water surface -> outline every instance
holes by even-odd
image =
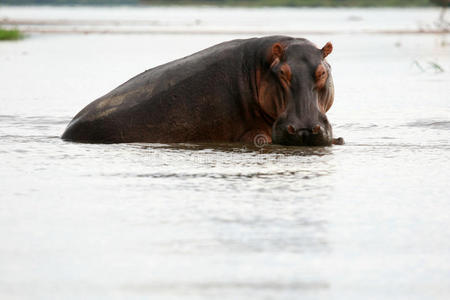
[[[335,79],[336,99],[329,115],[336,136],[344,136],[347,145],[321,148],[269,146],[262,148],[232,144],[133,144],[99,145],[64,142],[59,137],[70,120],[82,107],[131,77],[149,68],[226,40],[254,36],[246,33],[172,34],[31,34],[26,40],[0,43],[0,240],[0,299],[13,299],[299,299],[448,299],[450,295],[450,189],[450,100],[449,96],[450,62],[448,35],[400,34],[352,34],[343,29],[339,34],[310,34],[303,36],[320,45],[331,39],[336,48],[329,58]],[[0,8],[0,12],[12,18],[29,13],[29,8]],[[247,14],[254,17],[255,10],[240,9],[233,23],[245,27]],[[362,20],[381,20],[387,10],[372,10],[361,15]],[[166,11],[167,23],[175,23],[181,8]],[[357,10],[328,10],[336,16],[360,15]],[[125,14],[152,15],[154,11],[123,8]],[[95,12],[112,19],[118,11],[99,7]],[[60,9],[46,8],[50,17],[65,17]],[[79,9],[70,14],[76,19],[84,19],[86,10]],[[422,16],[418,10],[405,10],[404,16]],[[318,24],[311,18],[304,26],[312,30]],[[281,14],[279,9],[264,9],[265,14]],[[406,17],[396,22],[417,26]],[[276,26],[269,16],[266,26]],[[426,10],[424,20],[435,11]]]

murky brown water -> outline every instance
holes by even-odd
[[[294,299],[448,299],[450,295],[450,192],[448,185],[450,174],[450,56],[448,35],[342,34],[305,36],[318,44],[333,40],[335,50],[329,59],[333,68],[337,97],[329,115],[335,134],[346,139],[347,145],[321,148],[267,146],[262,149],[232,145],[193,144],[171,145],[134,144],[96,145],[62,142],[59,137],[72,116],[88,103],[143,70],[225,40],[249,36],[244,34],[45,35],[33,34],[20,42],[0,42],[0,299],[11,299]],[[382,20],[399,11],[371,10],[362,14],[364,20],[385,26]],[[361,12],[357,10],[329,10],[338,24]],[[405,11],[403,27],[416,26],[409,18],[420,23],[420,10]],[[246,29],[245,14],[252,16],[254,10],[241,10],[234,23]],[[120,14],[116,9],[102,8],[101,15]],[[62,12],[48,7],[50,17],[58,18]],[[21,12],[2,8],[0,17]],[[180,13],[178,8],[164,15],[169,20]],[[131,14],[146,14],[131,8],[120,8]],[[283,10],[276,9],[265,13],[283,14]],[[74,12],[74,18],[82,19],[85,15]],[[315,27],[314,19],[303,26]],[[204,10],[196,19],[210,14]],[[428,21],[431,10],[423,12]],[[211,15],[220,14],[212,8]]]

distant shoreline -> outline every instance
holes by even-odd
[[[13,6],[44,5],[69,6],[121,6],[125,5],[132,6],[197,6],[242,7],[336,7],[426,7],[435,6],[428,0],[342,0],[338,2],[330,0],[305,0],[301,1],[287,0],[258,0],[252,1],[222,0],[208,1],[202,0],[198,1],[194,0],[171,0],[167,1],[157,0],[2,0],[0,5]]]
[[[241,29],[233,28],[216,28],[212,29],[208,28],[183,26],[177,26],[164,28],[155,24],[155,21],[149,20],[114,20],[110,19],[100,20],[67,20],[59,19],[55,20],[33,19],[16,19],[4,18],[0,20],[0,25],[7,29],[14,28],[19,29],[21,33],[32,34],[134,34],[168,34],[172,35],[183,34],[199,35],[208,34],[216,34],[273,35],[279,34],[296,35],[337,35],[360,34],[364,35],[371,34],[403,35],[418,34],[450,34],[449,30],[445,28],[441,29],[435,28],[399,29],[371,29],[311,30],[284,30],[245,28]],[[136,28],[132,27],[139,26]]]
[[[418,34],[423,35],[449,34],[449,32],[445,30],[439,30],[435,29],[429,30],[375,30],[353,31],[329,31],[331,30],[317,31],[308,30],[302,31],[297,31],[297,30],[274,32],[251,30],[244,30],[240,31],[230,30],[231,31],[223,30],[174,30],[117,30],[73,29],[66,30],[62,29],[25,29],[20,31],[21,33],[32,34],[100,34],[127,35],[131,34],[142,35],[160,34],[175,35],[184,35],[188,34],[193,35],[228,35],[232,34],[237,35],[298,35],[362,35],[414,35]]]
[[[68,7],[61,6],[51,7],[27,6],[29,7],[5,7],[1,10],[0,27],[11,30],[16,29],[26,34],[166,34],[215,35],[219,34],[232,35],[274,35],[278,34],[295,35],[334,35],[361,34],[365,35],[390,34],[396,35],[425,34],[450,34],[450,29],[446,22],[442,22],[438,20],[440,9],[436,7],[424,8],[381,8],[365,9],[323,8],[319,9],[313,8],[271,8],[263,9],[253,8],[245,9],[230,7],[225,8],[211,7],[206,8],[179,6],[171,8],[161,7],[142,7],[138,6],[120,7],[99,7],[95,9],[86,6]],[[229,22],[229,18],[238,12],[247,10],[251,12],[251,19],[239,26]],[[266,27],[265,21],[270,10],[269,19],[276,23]],[[377,23],[371,15],[378,16],[378,20],[385,20],[386,24]],[[294,18],[302,18],[297,23]],[[316,26],[318,21],[322,22],[320,26]],[[166,15],[168,8],[172,12]],[[23,13],[17,14],[17,9]],[[186,16],[187,12],[193,15]],[[279,24],[278,20],[285,21]],[[192,14],[193,10],[198,13]],[[398,20],[403,17],[403,21]],[[327,20],[324,24],[322,20]]]

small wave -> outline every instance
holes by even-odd
[[[177,151],[193,151],[207,153],[215,153],[219,152],[230,153],[268,154],[266,155],[275,154],[290,156],[321,156],[328,155],[332,153],[329,147],[319,147],[297,146],[287,146],[272,144],[265,145],[263,148],[259,148],[251,144],[233,143],[214,143],[216,142],[204,143],[199,142],[197,143],[181,143],[159,144],[153,144],[133,143],[129,145],[136,145],[144,149],[150,149],[154,148],[159,149],[165,149]]]
[[[301,179],[311,179],[327,175],[327,172],[314,172],[294,171],[283,171],[281,172],[261,172],[239,173],[206,173],[208,172],[200,173],[163,173],[159,172],[153,173],[118,173],[104,174],[104,176],[121,177],[151,178],[174,178],[187,179],[198,178],[221,179],[240,179],[244,178],[248,179],[253,178],[264,179],[286,177],[297,176]]]
[[[66,117],[44,116],[32,116],[10,115],[0,115],[0,122],[9,122],[13,124],[23,124],[46,125],[57,125],[66,124],[70,121],[70,117]]]
[[[215,290],[234,290],[239,289],[262,290],[272,290],[276,291],[285,290],[320,290],[329,289],[329,283],[320,281],[303,282],[299,281],[295,282],[287,282],[267,281],[261,282],[239,281],[227,281],[219,282],[207,281],[205,282],[197,282],[161,283],[157,283],[141,285],[130,285],[122,286],[123,289],[139,292],[144,292],[159,290],[165,291],[166,290],[173,290],[174,286],[181,290],[201,291],[214,289]]]
[[[274,177],[284,176],[288,176],[293,175],[297,172],[281,172],[267,173],[258,172],[254,173],[249,173],[245,174],[241,173],[232,174],[216,173],[163,173],[141,174],[136,174],[135,177],[154,178],[201,178],[222,179],[229,179],[252,178],[266,178],[276,176]]]
[[[345,124],[340,124],[332,126],[335,128],[344,129],[368,129],[380,127],[379,125],[372,123],[367,124],[357,123],[343,123]]]
[[[405,126],[410,127],[420,127],[434,129],[449,130],[450,128],[450,121],[446,121],[424,120],[419,120],[421,121],[411,122],[406,124]]]

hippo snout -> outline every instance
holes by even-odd
[[[300,128],[296,129],[293,125],[281,126],[275,125],[273,129],[272,136],[273,143],[277,144],[295,146],[328,146],[332,144],[332,136],[331,127],[327,128],[323,125],[317,124],[313,126]]]

